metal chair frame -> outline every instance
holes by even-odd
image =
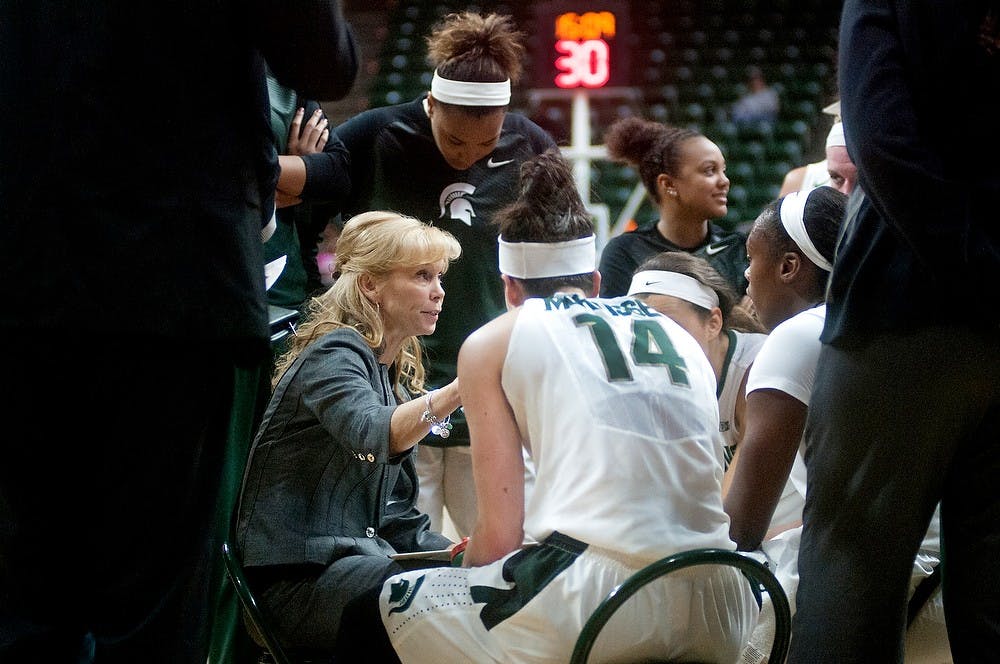
[[[737,568],[750,580],[754,594],[760,603],[762,592],[767,592],[771,599],[776,618],[775,635],[768,661],[777,664],[784,662],[789,647],[791,627],[791,612],[786,594],[776,577],[764,564],[755,559],[735,551],[710,548],[704,548],[680,552],[659,560],[639,570],[617,587],[612,590],[593,612],[581,631],[573,651],[570,664],[585,664],[601,630],[617,610],[622,605],[644,585],[667,574],[684,568],[702,565],[727,565]]]
[[[237,546],[227,540],[222,546],[223,557],[227,573],[236,591],[244,611],[245,616],[257,633],[251,636],[259,637],[261,644],[268,652],[274,664],[292,664],[292,660],[288,657],[264,616],[243,573],[242,559]]]

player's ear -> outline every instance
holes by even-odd
[[[716,335],[721,334],[724,324],[721,308],[717,307],[713,307],[708,315],[707,326],[712,335]]]
[[[503,273],[501,276],[504,286],[505,299],[508,310],[515,308],[523,303],[526,298],[525,292],[522,283],[517,279],[511,277]]]

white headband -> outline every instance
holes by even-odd
[[[779,215],[782,225],[790,237],[800,249],[815,265],[828,272],[832,270],[832,265],[818,250],[809,237],[804,224],[804,208],[810,192],[792,192],[785,196],[780,206]]]
[[[596,264],[596,248],[595,235],[564,242],[541,243],[531,242],[509,242],[499,239],[499,266],[500,272],[511,277],[523,279],[531,279],[584,274],[593,272]]]
[[[832,127],[827,137],[825,146],[826,148],[837,146],[846,147],[846,143],[843,122],[836,122]]]
[[[650,270],[637,272],[633,277],[627,295],[646,294],[659,294],[673,296],[704,308],[711,309],[719,306],[719,300],[716,292],[696,279],[685,274],[669,271]]]
[[[509,104],[511,97],[511,84],[509,79],[501,82],[472,82],[451,80],[441,77],[435,69],[431,84],[431,93],[435,100],[446,103],[463,106],[505,106]]]

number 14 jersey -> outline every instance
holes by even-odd
[[[501,381],[536,469],[535,483],[525,510],[525,536],[540,542],[554,530],[599,547],[652,561],[681,550],[699,547],[733,548],[721,499],[722,455],[715,375],[701,348],[679,325],[633,298],[589,299],[577,295],[559,294],[551,298],[530,299],[522,306],[513,330]]]

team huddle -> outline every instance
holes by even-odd
[[[567,158],[546,129],[509,109],[522,73],[526,39],[509,16],[471,11],[445,15],[427,35],[428,89],[407,102],[365,110],[332,128],[317,100],[343,98],[359,69],[357,45],[337,2],[209,3],[193,12],[136,2],[82,12],[39,1],[3,4],[0,68],[12,117],[4,126],[2,254],[13,284],[2,316],[12,388],[0,403],[4,420],[28,424],[0,442],[0,661],[202,663],[233,660],[234,635],[249,636],[278,660],[285,649],[304,661],[553,663],[570,661],[585,643],[591,661],[766,662],[772,647],[791,663],[991,661],[1000,645],[1000,517],[994,484],[1000,467],[1000,305],[994,284],[1000,261],[996,219],[1000,130],[989,89],[1000,89],[1000,7],[996,2],[846,0],[841,13],[838,90],[823,160],[788,171],[780,193],[735,228],[720,226],[734,196],[723,145],[693,126],[674,126],[628,114],[603,132],[609,159],[632,166],[656,214],[603,244]],[[141,115],[121,112],[153,83],[169,119],[151,143]],[[650,566],[707,549],[734,564],[696,565],[649,579]],[[637,578],[645,581],[592,636],[591,620]],[[218,560],[221,553],[253,628],[245,630]],[[81,116],[75,124],[52,120],[63,101]],[[267,313],[274,307],[288,329],[269,335]],[[52,384],[61,386],[60,417],[51,418]],[[94,167],[105,154],[131,166]]]

